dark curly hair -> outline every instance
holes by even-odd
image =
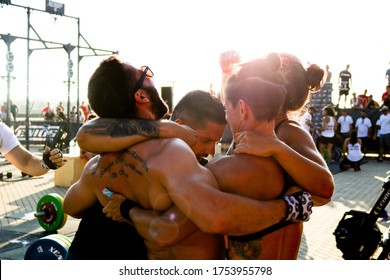
[[[314,92],[319,90],[322,87],[324,78],[325,71],[315,64],[310,64],[307,69],[304,68],[300,60],[295,56],[291,54],[287,53],[281,53],[282,63],[282,68],[286,76],[287,82],[286,86],[287,94],[283,107],[285,111],[296,111],[302,108],[307,102],[310,92]]]

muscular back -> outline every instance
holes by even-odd
[[[96,190],[97,196],[104,204],[101,192],[99,190],[101,186],[107,187],[114,192],[122,194],[141,205],[145,209],[156,210],[164,212],[173,205],[172,197],[176,196],[171,190],[178,186],[183,188],[185,184],[194,186],[192,191],[196,191],[197,179],[206,180],[210,177],[215,180],[209,171],[199,165],[193,153],[185,143],[177,139],[157,139],[146,141],[132,147],[127,150],[115,153],[107,153],[100,156],[98,160],[97,167],[91,174],[96,182]],[[148,257],[154,259],[210,259],[223,258],[223,235],[205,234],[198,229],[178,244],[164,249],[159,247],[149,238],[143,235],[148,251]],[[194,161],[194,166],[186,169],[186,163]]]
[[[280,167],[272,158],[262,158],[244,154],[236,154],[224,157],[209,163],[207,166],[215,175],[221,190],[225,192],[233,193],[261,200],[270,200],[277,199],[283,193],[284,176]],[[285,227],[274,232],[257,239],[243,242],[239,241],[235,241],[230,238],[228,240],[228,251],[230,259],[275,259],[286,258],[286,254],[283,253],[284,248],[289,251],[291,246],[296,247],[296,244],[292,244],[296,240],[287,240],[284,236]]]
[[[161,184],[159,175],[161,171],[159,164],[160,160],[157,152],[164,149],[164,143],[159,140],[150,140],[120,152],[102,154],[98,160],[97,168],[92,174],[97,182],[96,187],[103,186],[107,187],[114,192],[120,193],[139,204],[146,209],[153,209],[163,211],[167,209],[172,205],[172,201],[166,191],[165,187]]]

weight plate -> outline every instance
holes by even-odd
[[[66,218],[63,209],[63,201],[62,197],[55,193],[51,193],[43,196],[38,202],[36,209],[37,213],[39,212],[43,212],[47,213],[43,216],[37,217],[38,222],[41,226],[43,228],[48,231],[52,231],[56,230],[60,228],[65,224]]]
[[[56,193],[52,193],[52,195],[58,198],[61,202],[61,209],[63,210],[61,210],[63,214],[63,219],[61,224],[58,228],[58,229],[62,228],[65,224],[67,220],[68,215],[65,213],[64,212],[62,206],[63,206],[63,202],[64,200],[62,196]]]
[[[27,250],[24,257],[25,260],[64,260],[68,252],[69,246],[64,242],[60,239],[56,237],[52,237],[49,235],[38,240],[32,243]]]
[[[61,234],[50,234],[51,238],[55,238],[56,240],[60,240],[62,242],[69,248],[71,244],[72,241],[66,236]]]

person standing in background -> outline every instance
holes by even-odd
[[[350,135],[352,128],[353,123],[354,123],[352,118],[349,114],[348,116],[346,109],[342,109],[344,110],[341,110],[341,116],[339,116],[337,121],[340,129],[341,140],[341,144],[342,146],[345,140],[345,139],[350,137]]]
[[[316,111],[315,107],[311,106],[300,118],[300,122],[303,128],[311,134],[314,129],[316,129],[315,125],[312,123],[312,119]]]
[[[82,121],[80,118],[80,123],[82,123],[86,121],[87,120],[87,116],[89,115],[88,107],[86,106],[84,101],[82,101],[80,107],[80,108],[82,111],[84,118]]]
[[[346,67],[346,69],[341,71],[339,74],[339,95],[338,102],[336,107],[339,107],[341,96],[344,95],[344,107],[346,106],[346,102],[352,82],[352,76],[349,70],[350,65],[348,64]]]
[[[55,120],[54,119],[55,115],[52,107],[51,106],[50,102],[47,102],[46,106],[43,108],[41,112],[44,117],[44,120],[47,121],[51,122]]]
[[[325,106],[323,110],[323,119],[322,126],[320,130],[321,132],[321,136],[319,142],[319,149],[321,154],[328,164],[332,162],[332,154],[333,148],[335,141],[335,132],[337,128],[337,121],[336,123],[334,111],[330,106]],[[327,155],[325,158],[325,147],[327,150]]]
[[[382,95],[382,105],[380,106],[384,106],[384,105],[389,107],[390,105],[390,84],[386,86],[386,90]]]
[[[19,110],[18,106],[11,101],[10,106],[10,112],[12,113],[14,121],[17,121],[17,118]]]
[[[326,65],[326,83],[331,83],[332,74],[333,73],[329,71],[329,65]]]
[[[385,153],[386,148],[389,149],[390,147],[390,120],[389,107],[387,106],[383,106],[380,110],[382,113],[376,123],[376,128],[380,130],[379,137],[379,153],[377,161],[379,162],[383,162],[383,157]]]
[[[50,113],[54,110],[51,108],[51,106],[50,102],[47,102],[46,106],[43,108],[41,112],[43,116],[44,114],[44,117],[46,113]]]
[[[56,107],[56,111],[57,113],[60,112],[64,112],[63,102],[61,101],[60,100]]]
[[[361,111],[361,117],[356,120],[355,126],[357,130],[357,137],[362,140],[362,150],[365,157],[367,150],[367,145],[369,133],[372,126],[372,122],[371,121],[366,115],[366,110],[364,109],[362,110]]]
[[[385,79],[386,77],[388,80],[388,85],[390,85],[390,69],[389,67],[386,71]]]
[[[307,131],[308,131],[311,136],[312,136],[313,140],[316,145],[318,144],[319,132],[318,132],[317,128],[312,121],[313,118],[316,111],[315,107],[311,106],[300,118],[300,123],[303,128]]]

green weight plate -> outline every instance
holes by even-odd
[[[63,209],[63,201],[62,197],[58,197],[58,194],[52,193],[43,196],[37,203],[36,212],[45,212],[45,215],[37,217],[38,222],[41,226],[43,228],[47,231],[53,231],[58,229],[62,227],[64,223],[65,215]]]

